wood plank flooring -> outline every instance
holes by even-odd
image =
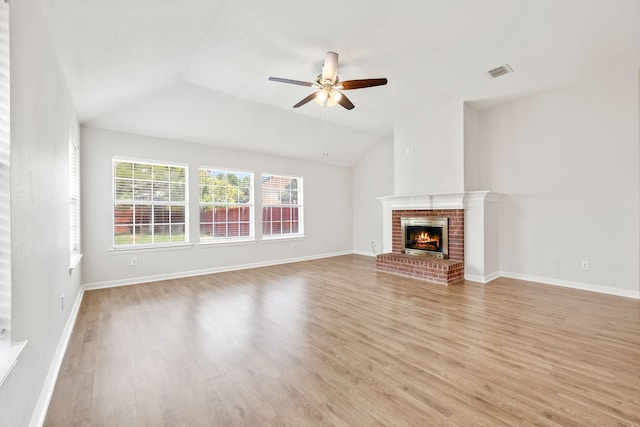
[[[45,426],[179,426],[280,425],[508,426],[519,425],[568,426],[640,426],[640,301],[501,278],[487,285],[465,282],[447,287],[376,272],[373,258],[354,255],[313,261],[86,292],[45,421]]]

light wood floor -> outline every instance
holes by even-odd
[[[286,265],[86,292],[49,409],[45,426],[81,426],[374,425],[511,426],[518,425],[573,426],[640,426],[640,301],[501,278],[487,285],[468,282],[447,287],[375,272],[374,259],[354,255]]]

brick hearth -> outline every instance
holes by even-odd
[[[451,284],[464,280],[464,209],[438,209],[434,210],[392,210],[392,253],[377,255],[376,266],[378,270],[441,284]],[[446,217],[450,220],[448,225],[449,233],[448,238],[449,244],[449,259],[444,260],[423,256],[402,254],[401,229],[401,217]]]

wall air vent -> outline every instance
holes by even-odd
[[[507,64],[495,68],[488,71],[492,78],[496,78],[502,76],[511,72],[513,72],[513,69]]]

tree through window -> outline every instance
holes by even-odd
[[[200,233],[201,239],[220,240],[231,240],[251,238],[254,236],[253,187],[253,173],[214,169],[201,167],[200,172]]]

